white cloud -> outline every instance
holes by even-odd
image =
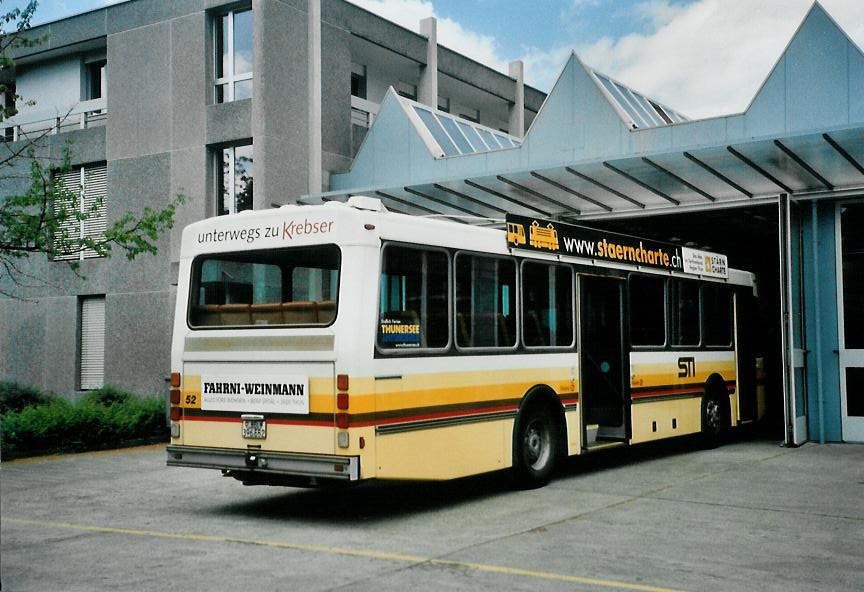
[[[739,112],[745,109],[789,41],[811,5],[811,0],[763,0],[757,3],[746,0],[699,0],[689,5],[672,4],[669,0],[651,0],[640,5],[640,9],[655,22],[655,30],[646,34],[632,34],[616,39],[604,38],[590,45],[575,48],[583,61],[693,117],[702,117]],[[822,4],[859,46],[864,40],[864,4],[859,0],[824,0]]]
[[[789,41],[811,5],[813,0],[697,0],[689,4],[663,0],[645,0],[634,7],[634,13],[650,23],[649,32],[630,34],[616,39],[604,38],[588,45],[577,43],[550,48],[528,47],[508,48],[493,37],[470,30],[455,20],[438,16],[432,0],[352,0],[358,5],[417,32],[421,18],[437,16],[439,43],[505,73],[508,61],[524,59],[527,83],[546,91],[551,89],[571,50],[575,49],[584,62],[694,118],[739,112],[745,109]],[[859,46],[864,46],[864,0],[822,0],[822,5]],[[562,18],[580,18],[580,9],[597,5],[600,0],[571,0],[568,10],[562,11]],[[549,26],[567,26],[551,22]]]
[[[501,46],[493,36],[485,35],[469,30],[453,19],[439,16],[435,11],[432,1],[422,0],[350,0],[355,4],[413,31],[419,31],[419,21],[434,15],[438,20],[438,43],[467,56],[499,71],[506,72],[509,60],[502,57]]]

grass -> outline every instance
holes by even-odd
[[[95,450],[117,447],[152,439],[167,438],[164,398],[158,396],[140,397],[126,391],[108,386],[89,392],[75,402],[36,389],[7,382],[0,382],[0,433],[3,459],[57,452]]]

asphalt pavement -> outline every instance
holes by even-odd
[[[364,590],[376,592],[394,590],[762,590],[864,590],[864,446],[808,444],[797,449],[781,448],[775,441],[741,440],[710,450],[698,450],[689,440],[598,453],[566,462],[550,486],[530,491],[513,490],[504,473],[440,483],[372,483],[340,491],[245,486],[214,471],[165,467],[164,445],[15,461],[0,466],[0,577],[3,591],[150,590]]]

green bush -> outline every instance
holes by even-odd
[[[58,451],[77,451],[110,448],[132,441],[166,436],[165,403],[161,397],[139,398],[127,392],[111,387],[106,387],[88,393],[75,403],[64,399],[55,399],[42,404],[28,406],[16,411],[8,411],[2,415],[1,433],[3,457],[8,458],[43,452]]]
[[[46,393],[37,388],[9,381],[0,381],[0,414],[4,414],[8,411],[19,411],[29,406],[46,404],[55,399],[57,397],[52,393]]]

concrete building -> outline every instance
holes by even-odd
[[[860,230],[864,215],[864,54],[818,3],[813,6],[744,113],[690,121],[673,110],[582,63],[573,53],[524,139],[512,145],[483,140],[467,127],[453,133],[449,115],[435,112],[390,92],[349,172],[333,175],[330,192],[303,201],[338,200],[363,190],[379,197],[387,207],[409,213],[502,217],[506,211],[525,216],[583,222],[729,254],[729,266],[756,272],[760,287],[759,352],[766,357],[773,412],[790,446],[807,440],[864,442],[864,241]]]
[[[104,220],[80,229],[93,234],[125,213],[164,207],[182,192],[188,199],[178,212],[176,230],[159,240],[159,255],[129,262],[118,252],[110,260],[82,254],[79,279],[64,263],[33,257],[24,264],[25,271],[47,281],[33,287],[11,286],[5,277],[2,287],[26,299],[0,297],[0,377],[68,394],[109,383],[141,393],[166,391],[180,232],[188,223],[210,216],[293,201],[301,196],[329,190],[331,173],[347,170],[389,89],[493,129],[520,138],[539,110],[546,95],[523,84],[521,63],[512,63],[509,77],[437,44],[435,19],[417,23],[422,33],[412,32],[342,0],[132,0],[35,27],[29,34],[48,38],[34,47],[17,50],[10,84],[35,105],[18,104],[19,114],[4,123],[4,139],[10,149],[47,131],[38,148],[41,159],[58,159],[68,142],[75,167],[64,183],[82,187],[82,204],[99,195],[105,196]],[[26,187],[26,170],[22,179],[4,175],[0,195],[10,195]]]

